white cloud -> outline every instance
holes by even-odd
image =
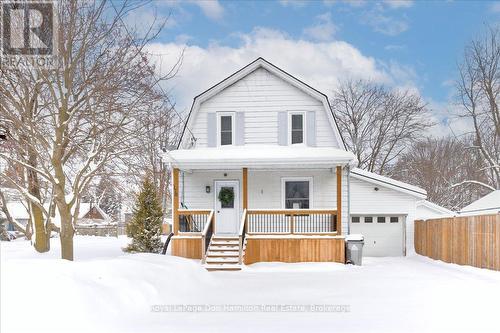
[[[330,13],[327,13],[317,16],[317,22],[313,25],[304,29],[303,34],[315,40],[322,41],[327,41],[332,39],[335,33],[338,29],[336,25],[332,22]]]
[[[362,7],[367,4],[367,0],[323,0],[324,5],[327,6],[332,6],[336,4],[336,3],[340,3],[340,2],[351,6],[352,7]]]
[[[376,7],[375,9],[367,12],[365,14],[363,17],[363,22],[369,25],[376,31],[387,35],[394,36],[406,31],[409,27],[407,20],[403,18],[397,18],[390,16],[386,15],[380,7]]]
[[[412,7],[414,3],[414,1],[412,0],[384,0],[384,4],[393,9],[406,8]]]
[[[141,35],[147,34],[151,28],[154,30],[159,29],[163,24],[165,29],[175,27],[178,23],[173,16],[168,16],[150,7],[143,6],[133,11],[131,11],[125,16],[124,21],[126,25],[134,31]]]
[[[242,43],[235,47],[222,45],[214,43],[205,47],[180,43],[157,43],[149,46],[149,50],[154,54],[161,55],[161,61],[158,65],[162,70],[167,71],[180,53],[184,51],[183,63],[177,77],[170,82],[170,88],[180,111],[185,111],[191,104],[193,97],[230,75],[234,72],[257,58],[262,57],[328,95],[336,86],[339,80],[350,78],[358,79],[362,78],[389,84],[396,82],[397,78],[393,78],[387,69],[375,59],[362,54],[359,50],[350,44],[342,41],[320,42],[315,42],[292,38],[279,31],[263,28],[259,28],[250,33],[238,35]]]
[[[406,49],[407,48],[406,45],[392,44],[391,44],[384,46],[384,48],[387,51],[401,51]]]
[[[192,0],[188,2],[190,2],[198,6],[202,10],[205,15],[211,19],[215,20],[219,20],[223,17],[224,13],[224,7],[220,4],[218,0]]]
[[[296,8],[300,8],[305,7],[308,3],[308,1],[304,0],[280,0],[279,2],[282,6]]]
[[[495,13],[499,13],[500,11],[500,2],[494,2],[490,4],[490,11]]]

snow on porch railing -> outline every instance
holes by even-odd
[[[178,212],[178,221],[176,221],[178,224],[177,228],[175,228],[179,233],[188,234],[201,234],[206,224],[208,216],[214,211],[212,210],[194,210],[180,209]]]
[[[246,225],[246,233],[250,235],[255,234],[312,234],[333,235],[337,235],[337,211],[325,209],[304,209],[294,210],[290,209],[274,210],[252,210],[247,210]]]

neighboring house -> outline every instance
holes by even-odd
[[[80,203],[79,214],[77,225],[108,225],[113,223],[112,219],[97,205],[90,203]]]
[[[500,213],[500,190],[495,190],[483,197],[475,201],[468,205],[463,208],[458,212],[460,216],[485,215],[490,214],[496,214]]]
[[[446,217],[452,217],[457,215],[457,213],[448,209],[438,205],[426,200],[423,200],[417,203],[416,219],[421,220],[437,218]]]
[[[173,190],[173,225],[172,254],[202,260],[211,269],[225,268],[238,269],[238,264],[262,261],[344,261],[345,234],[353,233],[365,234],[365,254],[377,256],[402,256],[413,247],[413,222],[416,218],[417,204],[426,198],[426,191],[414,186],[355,168],[355,156],[347,150],[326,96],[308,85],[263,59],[259,58],[195,98],[177,150],[166,152],[165,159],[172,168]]]

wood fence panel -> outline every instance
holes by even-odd
[[[486,215],[462,217],[455,217],[424,220],[415,221],[415,230],[414,237],[415,251],[419,254],[435,259],[450,263],[454,263],[462,265],[468,265],[496,270],[500,270],[500,214]]]

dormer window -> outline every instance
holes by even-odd
[[[228,112],[224,112],[222,113],[218,113],[218,142],[220,146],[233,145],[234,143],[234,113]]]
[[[291,112],[289,116],[289,142],[291,145],[298,144],[304,144],[305,140],[305,112]]]

